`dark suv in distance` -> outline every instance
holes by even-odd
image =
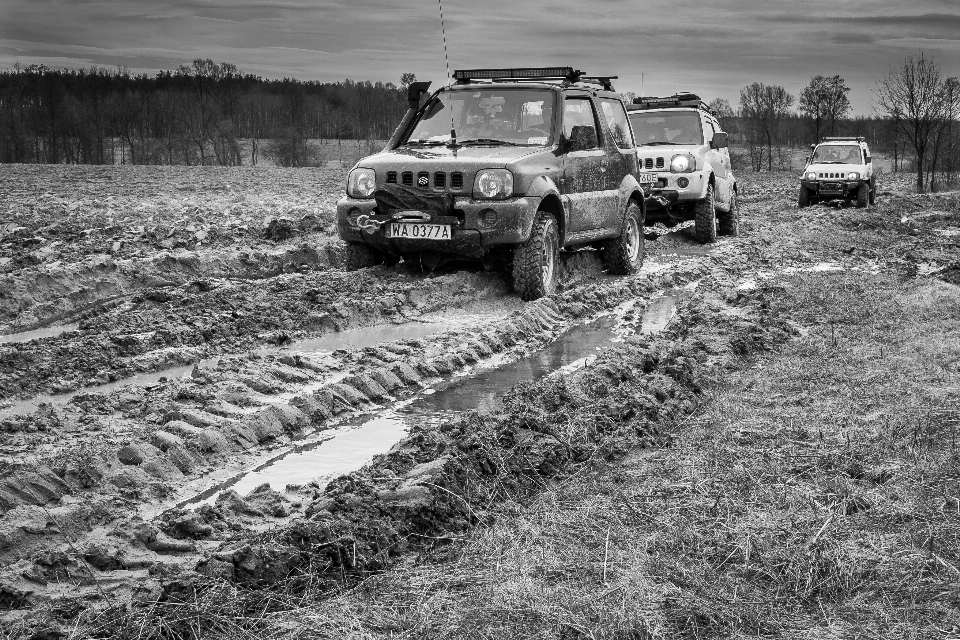
[[[348,174],[346,196],[338,202],[338,233],[347,244],[348,270],[407,259],[435,265],[450,257],[483,260],[509,269],[515,290],[528,301],[555,291],[559,251],[591,246],[598,249],[609,272],[620,274],[634,273],[643,261],[644,192],[638,180],[637,152],[630,124],[621,96],[613,90],[610,77],[587,77],[569,67],[558,68],[457,70],[454,83],[421,100],[430,83],[413,83],[409,89],[410,109],[383,151],[363,159]]]

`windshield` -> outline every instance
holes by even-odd
[[[680,145],[703,144],[703,134],[699,114],[695,112],[677,112],[669,113],[653,111],[639,111],[630,113],[630,118],[638,146],[653,145]]]
[[[811,163],[856,164],[861,164],[863,162],[859,145],[822,145],[817,147],[811,159]]]
[[[427,106],[418,119],[404,145],[447,144],[451,139],[450,133],[453,126],[459,144],[502,144],[528,146],[547,146],[553,143],[553,120],[555,97],[554,92],[546,89],[478,89],[454,90],[440,92]]]

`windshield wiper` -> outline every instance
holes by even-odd
[[[464,145],[470,144],[487,145],[496,145],[519,146],[523,146],[513,142],[503,140],[488,138],[477,138],[473,139],[461,140],[457,144]]]
[[[412,145],[435,146],[440,146],[448,144],[448,141],[426,140],[409,140],[403,145]]]
[[[658,141],[654,142],[650,142],[641,144],[640,146],[668,146],[678,144],[676,145],[685,144],[690,144],[688,143],[667,142],[663,141]]]
[[[817,160],[813,160],[812,163],[827,164],[848,164],[847,162],[843,161],[835,161]]]

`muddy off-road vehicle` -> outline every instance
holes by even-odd
[[[358,162],[348,175],[345,197],[338,202],[338,232],[347,245],[347,269],[352,270],[401,259],[433,267],[451,258],[484,260],[491,268],[504,268],[522,298],[530,300],[555,291],[559,251],[596,246],[609,272],[620,274],[634,273],[643,261],[644,194],[639,180],[635,144],[625,107],[609,77],[586,77],[578,70],[559,68],[457,70],[454,83],[421,100],[430,83],[413,83],[408,90],[410,109],[383,151]]]
[[[739,236],[740,213],[737,196],[737,182],[730,163],[727,133],[722,131],[719,122],[696,94],[685,93],[666,97],[638,97],[628,106],[629,116],[636,138],[641,172],[655,172],[652,197],[648,202],[648,221],[659,221],[671,226],[683,221],[694,220],[696,240],[705,243],[715,242],[717,235]]]
[[[856,206],[862,208],[875,203],[876,184],[871,155],[868,146],[863,137],[827,137],[818,145],[811,145],[813,151],[807,160],[801,179],[798,198],[798,207],[802,208],[820,202],[839,199],[849,202],[855,199]]]

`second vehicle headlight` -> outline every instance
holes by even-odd
[[[816,180],[817,176],[816,172],[811,171],[806,174],[806,178],[811,181]]]
[[[688,173],[696,170],[696,161],[694,157],[688,154],[679,154],[673,156],[670,163],[670,169],[672,173]]]
[[[501,199],[510,197],[513,192],[513,176],[511,172],[505,169],[486,169],[479,171],[476,175],[473,190],[475,198],[492,199]]]
[[[857,172],[851,172],[847,175],[848,180],[859,180],[861,175]]]
[[[373,194],[376,184],[376,175],[374,170],[366,168],[357,168],[350,172],[347,183],[347,195],[356,198],[369,198]]]

